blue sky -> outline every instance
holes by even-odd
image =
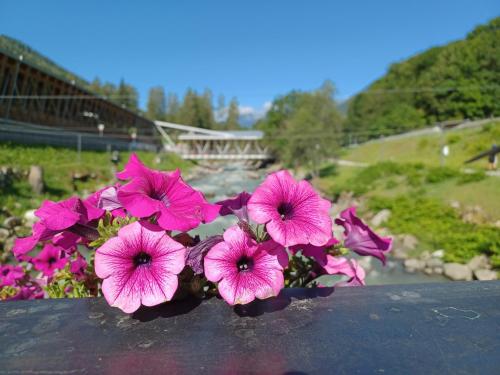
[[[25,42],[66,68],[89,80],[97,76],[104,80],[117,82],[122,78],[138,88],[143,106],[149,87],[162,84],[167,91],[183,94],[188,86],[202,91],[205,87],[212,89],[215,98],[222,93],[228,99],[235,95],[245,110],[259,112],[266,102],[293,89],[307,90],[318,87],[327,77],[337,85],[339,99],[344,99],[359,91],[384,73],[390,63],[406,58],[429,47],[461,38],[475,26],[500,14],[500,2],[496,0],[482,0],[356,1],[288,0],[216,1],[107,1],[103,0],[69,1],[34,1],[0,0],[0,32]]]

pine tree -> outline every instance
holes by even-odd
[[[152,120],[165,120],[166,116],[166,104],[165,93],[163,87],[159,86],[150,89],[149,92],[147,106],[147,117]]]
[[[239,115],[239,108],[238,110],[239,105],[237,100],[234,96],[230,102],[229,106],[227,119],[225,128],[228,130],[236,130],[240,128],[239,121],[238,123]]]

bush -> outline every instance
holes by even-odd
[[[484,180],[487,176],[485,172],[481,170],[470,173],[465,173],[461,174],[458,180],[458,184],[460,184],[460,185],[474,182],[478,182]]]
[[[434,168],[430,168],[427,172],[426,178],[426,182],[431,183],[439,183],[447,180],[453,178],[457,177],[460,173],[459,171],[452,169],[448,167],[432,167]]]
[[[451,145],[460,142],[462,138],[459,134],[452,134],[447,137],[447,143]]]
[[[464,263],[476,255],[483,254],[490,256],[495,267],[500,267],[500,228],[478,225],[463,222],[454,209],[434,199],[426,198],[422,196],[402,196],[395,198],[372,198],[369,203],[369,208],[374,211],[378,211],[385,207],[393,212],[386,226],[395,233],[411,233],[420,239],[424,245],[437,249],[445,249],[445,261]]]

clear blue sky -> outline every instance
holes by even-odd
[[[66,68],[89,80],[98,75],[102,80],[118,82],[121,77],[138,88],[143,106],[150,86],[163,85],[166,90],[183,94],[187,87],[198,89],[211,88],[215,97],[222,93],[228,98],[236,96],[242,105],[259,109],[267,101],[292,89],[313,89],[328,77],[337,85],[339,98],[346,98],[362,89],[385,72],[390,63],[403,59],[427,48],[461,38],[475,26],[500,14],[500,2],[496,0],[479,0],[359,1],[355,0],[333,1],[312,0],[192,1],[114,1],[96,0],[72,1],[34,0],[30,1],[0,0],[0,32],[25,42]]]

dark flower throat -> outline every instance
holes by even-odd
[[[149,265],[152,261],[152,256],[144,252],[139,252],[133,259],[134,265],[137,267],[143,265]]]
[[[245,256],[243,256],[238,260],[237,265],[238,271],[243,272],[250,270],[253,265],[253,261],[252,259]]]
[[[282,220],[285,220],[290,219],[293,213],[293,208],[292,204],[284,202],[278,206],[278,212],[280,215]]]

